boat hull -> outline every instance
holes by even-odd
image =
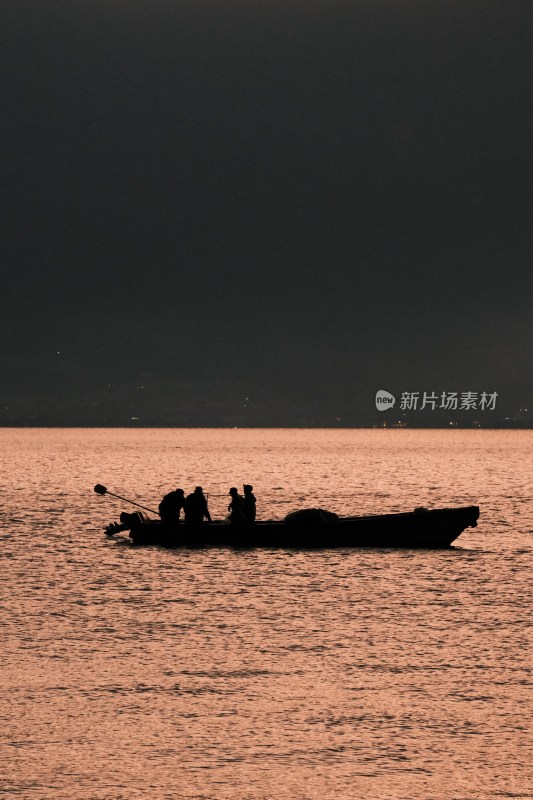
[[[476,527],[480,509],[476,506],[382,515],[340,518],[336,520],[311,524],[292,524],[282,521],[268,521],[240,526],[217,522],[196,526],[182,524],[170,527],[155,520],[133,523],[129,535],[134,545],[156,545],[168,547],[199,547],[216,546],[312,549],[343,548],[382,548],[437,549],[449,547],[467,527]]]

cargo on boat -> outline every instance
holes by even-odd
[[[283,521],[261,521],[248,525],[236,525],[217,521],[200,525],[181,524],[168,526],[139,512],[121,515],[121,525],[111,525],[105,530],[108,537],[126,529],[134,545],[158,545],[168,547],[196,547],[221,546],[315,549],[338,548],[415,548],[436,549],[449,547],[467,527],[476,527],[479,514],[478,506],[430,510],[420,509],[410,512],[376,515],[339,517],[335,514],[318,509],[308,509],[290,514]]]

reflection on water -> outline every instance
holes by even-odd
[[[2,587],[0,637],[0,795],[45,800],[144,798],[375,798],[411,799],[531,797],[530,673],[531,537],[533,516],[530,432],[444,431],[354,431],[0,430],[3,458],[0,476]],[[124,506],[91,493],[96,482],[153,507],[166,488],[205,486],[214,516],[224,515],[228,486],[254,483],[261,518],[282,517],[288,510],[315,503],[342,513],[373,512],[474,503],[481,505],[480,527],[467,530],[449,552],[355,551],[302,552],[135,549],[103,538],[101,530]]]

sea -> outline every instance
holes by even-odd
[[[322,429],[24,429],[0,429],[1,608],[0,623],[0,797],[34,800],[383,800],[490,800],[532,797],[532,657],[533,431],[498,430]],[[479,527],[467,529],[451,549],[438,551],[355,549],[313,551],[134,548],[125,537],[106,539],[102,529],[132,505],[92,490],[98,482],[117,494],[155,510],[163,494],[174,488],[204,487],[214,519],[226,516],[229,487],[253,484],[260,519],[282,519],[289,511],[316,506],[342,514],[370,514],[476,504],[480,507]]]

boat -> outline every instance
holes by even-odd
[[[234,525],[222,520],[195,526],[182,523],[171,526],[163,524],[160,520],[150,519],[143,512],[121,513],[121,524],[111,524],[106,529],[107,537],[126,530],[133,544],[191,548],[217,546],[302,549],[355,548],[389,548],[434,549],[448,548],[467,527],[476,527],[479,516],[479,506],[468,506],[429,510],[422,507],[409,512],[374,515],[339,517],[335,514],[318,509],[306,509],[290,514],[282,521],[261,521],[248,525]]]

